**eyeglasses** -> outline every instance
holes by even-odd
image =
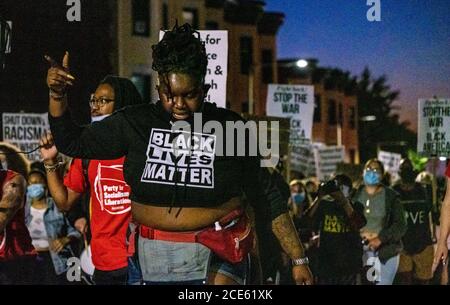
[[[89,103],[90,107],[102,107],[109,103],[114,101],[114,99],[109,99],[104,97],[96,98],[94,94],[91,94],[91,97]]]

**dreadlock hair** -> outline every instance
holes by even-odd
[[[179,27],[177,23],[172,30],[165,32],[162,40],[158,43],[152,46],[153,56],[153,61],[152,68],[161,75],[166,75],[171,72],[183,73],[194,76],[199,81],[203,81],[206,74],[208,62],[205,45],[200,39],[200,33],[192,28],[190,24],[187,23]]]

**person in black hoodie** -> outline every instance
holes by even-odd
[[[135,220],[140,224],[139,255],[144,281],[148,283],[183,283],[244,284],[247,265],[246,254],[253,244],[247,220],[243,214],[241,196],[245,194],[254,207],[257,217],[270,217],[273,231],[284,249],[293,261],[293,276],[297,284],[312,284],[312,278],[303,249],[287,211],[286,202],[266,168],[261,168],[261,159],[257,156],[251,156],[248,149],[244,155],[228,154],[223,156],[215,151],[218,145],[229,148],[227,140],[231,135],[225,131],[222,137],[216,130],[213,134],[205,125],[211,122],[218,123],[224,130],[227,122],[244,123],[242,118],[233,112],[204,101],[209,87],[205,82],[207,67],[207,53],[198,33],[187,24],[166,32],[162,40],[153,47],[153,69],[158,72],[160,102],[125,108],[100,122],[82,128],[73,123],[67,105],[66,91],[75,78],[69,74],[67,63],[61,67],[53,66],[48,70],[47,83],[50,89],[49,118],[56,145],[60,151],[67,155],[82,158],[111,159],[125,156],[124,169],[125,180],[131,187],[132,213]],[[172,126],[183,120],[184,127],[191,124],[195,114],[202,116],[201,131],[192,132],[176,130]]]

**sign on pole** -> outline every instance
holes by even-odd
[[[287,118],[291,118],[291,142],[295,142],[312,138],[313,113],[314,111],[314,86],[300,85],[291,85],[269,84],[267,99],[267,114],[271,116]]]
[[[3,129],[2,127],[3,135],[3,141],[16,145],[20,150],[25,152],[33,150],[38,147],[40,139],[43,134],[46,130],[50,130],[47,113],[42,114],[28,113],[3,113],[2,115]],[[28,159],[32,161],[40,160],[40,156],[39,151],[34,152],[34,153],[27,155]]]
[[[199,31],[201,39],[205,44],[208,60],[207,72],[205,79],[205,83],[210,85],[211,87],[205,100],[209,102],[216,103],[218,107],[226,107],[227,70],[228,58],[228,31]],[[160,41],[164,35],[164,31],[160,31]]]
[[[431,157],[446,157],[450,156],[450,98],[442,98],[440,99],[419,99],[418,112],[418,145],[417,150],[420,155]]]

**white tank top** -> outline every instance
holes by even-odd
[[[33,246],[36,248],[41,248],[41,249],[49,247],[48,235],[46,231],[44,220],[44,214],[46,211],[46,209],[37,209],[32,206],[30,212],[32,218],[28,226],[28,227],[32,241]]]

